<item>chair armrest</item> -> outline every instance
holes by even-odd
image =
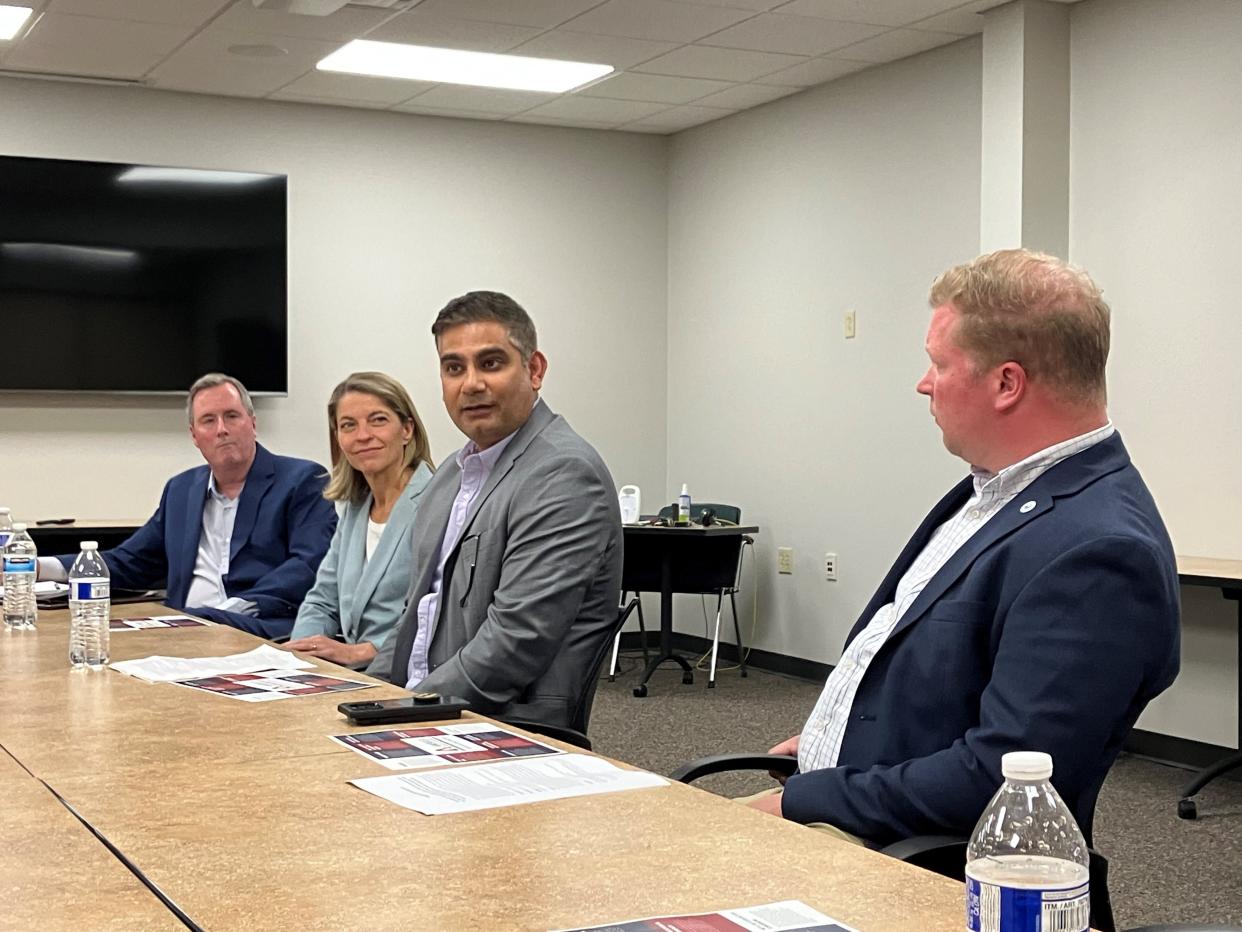
[[[912,837],[900,840],[880,849],[884,854],[944,876],[959,880],[963,880],[968,840],[954,836],[927,835]]]
[[[683,765],[672,772],[670,778],[679,782],[689,783],[708,775],[739,770],[766,770],[788,775],[795,773],[797,768],[797,759],[793,756],[745,753],[736,753],[706,757]]]

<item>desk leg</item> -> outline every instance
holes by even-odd
[[[633,693],[635,697],[644,698],[648,693],[647,682],[661,663],[670,660],[679,664],[683,670],[682,682],[687,685],[693,683],[693,669],[685,658],[675,653],[672,646],[673,629],[672,576],[671,555],[666,554],[661,566],[661,586],[660,649],[656,656],[646,666],[640,685],[634,688]]]
[[[1238,751],[1199,771],[1193,780],[1184,787],[1177,808],[1178,816],[1183,819],[1196,819],[1198,814],[1196,802],[1191,798],[1217,777],[1234,770],[1242,769],[1242,590],[1234,589],[1222,589],[1223,597],[1238,602],[1239,625],[1238,648]]]

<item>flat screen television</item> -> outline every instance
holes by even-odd
[[[0,391],[44,392],[48,391],[184,393],[200,374],[218,370],[239,378],[252,392],[280,394],[287,390],[287,178],[282,175],[0,156]]]

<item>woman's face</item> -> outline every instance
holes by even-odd
[[[335,429],[338,445],[349,463],[369,480],[398,466],[404,458],[404,445],[412,439],[413,424],[403,423],[399,416],[379,398],[368,393],[351,391],[345,393],[337,404]]]

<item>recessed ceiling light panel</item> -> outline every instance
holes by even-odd
[[[12,39],[20,30],[34,10],[30,7],[10,5],[0,5],[0,41]]]
[[[358,39],[350,42],[318,63],[320,70],[444,83],[556,93],[568,92],[614,71],[611,65],[585,63],[364,40]]]

